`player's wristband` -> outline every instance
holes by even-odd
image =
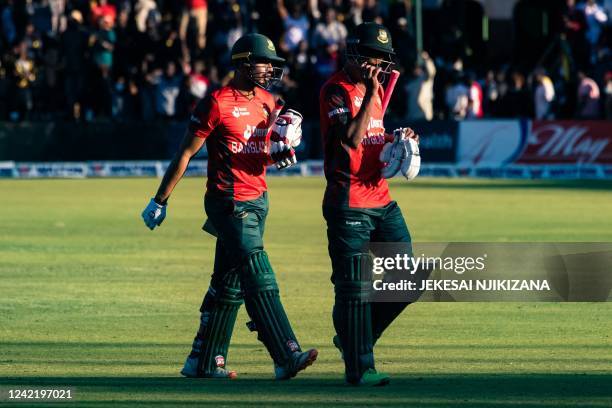
[[[163,201],[157,198],[157,197],[153,197],[155,198],[153,199],[155,203],[162,206],[166,206],[168,201],[168,198],[167,198],[164,200]]]

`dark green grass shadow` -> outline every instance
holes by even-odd
[[[494,406],[510,406],[559,407],[566,401],[573,406],[610,406],[612,402],[612,374],[535,374],[511,375],[490,373],[486,374],[452,375],[409,375],[393,376],[390,386],[375,388],[357,388],[346,385],[341,379],[333,377],[309,377],[307,373],[302,378],[281,382],[265,379],[212,380],[171,377],[16,377],[0,379],[0,384],[4,386],[37,387],[74,387],[77,406],[98,406],[118,404],[152,406],[179,405],[206,405],[215,401],[215,406],[266,406],[275,405],[296,407],[301,406],[348,406],[357,404],[361,406],[417,406],[422,407],[469,406],[475,407]]]

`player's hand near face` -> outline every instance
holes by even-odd
[[[366,93],[369,93],[371,95],[376,95],[378,92],[381,85],[379,79],[379,75],[381,71],[380,67],[366,63],[363,63],[361,66],[362,75],[365,85],[366,89]]]

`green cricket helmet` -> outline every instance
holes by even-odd
[[[280,81],[283,75],[283,65],[285,60],[277,55],[275,47],[272,41],[267,37],[261,34],[251,33],[243,36],[236,41],[231,50],[231,57],[232,63],[237,69],[244,65],[248,68],[248,76],[255,85],[265,89]],[[272,64],[272,72],[270,76],[268,72],[255,72],[255,65],[259,63],[268,63]]]
[[[372,58],[380,59],[379,67],[382,69],[383,79],[390,73],[394,64],[395,52],[393,48],[391,36],[387,28],[382,25],[371,22],[367,22],[359,25],[355,28],[347,39],[346,56],[348,60],[358,65],[360,65]]]

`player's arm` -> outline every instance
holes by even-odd
[[[205,139],[197,136],[188,128],[185,134],[178,151],[170,163],[163,177],[154,199],[155,202],[161,205],[165,205],[174,188],[185,172],[191,159],[202,147]]]
[[[179,180],[182,178],[192,157],[200,150],[205,140],[220,122],[219,108],[214,98],[209,96],[199,103],[191,116],[189,127],[176,154],[165,173],[155,196],[150,202],[142,213],[142,217],[146,225],[152,230],[157,226],[161,225],[165,217],[166,208],[168,199]]]
[[[348,108],[350,101],[347,101],[344,92],[335,87],[330,87],[328,94],[325,96],[329,111],[328,115],[332,121],[329,131],[331,136],[336,137],[345,145],[354,149],[358,148],[365,136],[371,115],[380,86],[378,79],[380,69],[373,66],[369,66],[362,69],[366,88],[366,92],[360,108],[355,117],[350,118]]]

